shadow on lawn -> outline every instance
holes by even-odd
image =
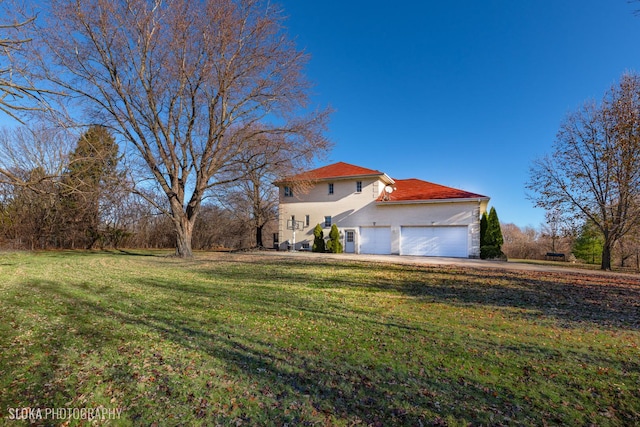
[[[261,409],[271,425],[291,423],[302,425],[331,417],[352,422],[361,421],[369,425],[417,425],[431,422],[436,426],[440,417],[454,417],[488,423],[488,407],[497,407],[502,415],[514,419],[526,419],[528,411],[547,411],[542,407],[520,408],[510,390],[455,373],[450,375],[438,371],[443,367],[412,361],[411,369],[365,358],[352,360],[341,352],[327,354],[305,346],[278,346],[224,321],[205,323],[196,320],[183,310],[170,311],[165,304],[145,304],[144,312],[137,312],[134,300],[122,300],[111,306],[82,295],[83,287],[49,281],[28,284],[58,301],[66,303],[73,316],[63,321],[54,338],[43,334],[44,345],[57,346],[61,335],[79,335],[91,352],[112,351],[122,342],[113,334],[113,326],[151,334],[185,349],[192,350],[224,362],[231,376],[256,386],[264,405]],[[47,398],[25,403],[41,407],[62,405],[61,395],[67,404],[76,398],[68,382],[75,372],[61,371],[58,365],[67,366],[69,362],[59,355],[42,368],[52,373],[30,388],[47,390]],[[104,369],[101,381],[114,382],[124,394],[129,406],[124,410],[133,421],[146,422],[143,405],[155,404],[154,393],[146,392],[147,401],[134,398],[139,380],[126,364],[121,363],[110,372]],[[172,405],[190,405],[196,415],[224,421],[241,420],[250,423],[257,414],[240,412],[225,420],[212,409],[202,416],[202,407],[192,403],[184,394],[173,397]],[[154,366],[156,393],[179,382],[190,381],[186,378],[173,378]],[[145,281],[139,283],[142,288],[188,293],[193,291],[161,280]],[[282,301],[248,298],[243,302],[257,310],[270,310],[283,306]],[[308,300],[293,297],[289,299],[287,306],[296,311],[308,311]],[[446,346],[441,349],[441,360],[459,357],[460,348]],[[369,313],[364,321],[385,328],[403,327],[375,321],[375,315]],[[243,393],[229,392],[228,400],[242,399]],[[241,289],[232,296],[241,300],[245,294]],[[133,356],[148,362],[153,359],[146,355]],[[427,410],[436,415],[426,420],[424,414]],[[191,302],[180,309],[194,308]],[[198,290],[197,295],[204,298],[206,293]],[[87,320],[80,328],[78,319]],[[446,404],[459,399],[458,405]],[[168,354],[159,358],[170,359],[172,355]],[[313,309],[310,314],[319,314]]]
[[[538,400],[526,401],[522,391],[498,384],[495,379],[479,380],[477,374],[449,371],[443,362],[457,361],[466,350],[464,343],[449,343],[446,339],[432,340],[427,349],[395,365],[357,354],[367,350],[361,341],[342,351],[325,352],[311,343],[280,345],[263,334],[226,319],[215,305],[227,298],[233,301],[233,313],[254,312],[259,320],[285,311],[305,313],[307,319],[323,318],[348,328],[356,321],[372,334],[400,329],[396,337],[433,338],[430,329],[381,320],[376,313],[363,309],[354,314],[351,308],[304,297],[304,293],[273,295],[276,283],[289,282],[304,288],[326,290],[357,286],[366,292],[391,292],[426,301],[525,308],[576,322],[610,323],[593,314],[581,315],[573,303],[560,311],[554,302],[575,286],[586,287],[587,294],[602,298],[599,281],[577,284],[575,280],[542,276],[528,281],[518,275],[454,270],[398,267],[396,278],[377,276],[365,265],[330,265],[332,273],[314,280],[292,266],[273,265],[255,272],[223,265],[196,273],[229,280],[230,286],[216,286],[205,281],[182,284],[156,277],[134,279],[147,298],[107,290],[97,296],[87,284],[58,283],[54,281],[29,282],[23,285],[56,304],[57,328],[39,333],[42,347],[59,348],[71,342],[84,344],[93,355],[117,350],[123,360],[142,365],[144,360],[156,379],[141,398],[139,373],[123,361],[103,370],[100,379],[118,390],[127,415],[133,422],[150,423],[149,406],[160,416],[167,415],[165,406],[188,408],[194,418],[225,424],[237,420],[260,424],[257,417],[262,416],[272,424],[302,424],[331,419],[375,425],[436,425],[449,416],[479,424],[507,422],[528,423],[533,419],[559,423],[568,421]],[[201,371],[195,378],[164,369],[162,362],[177,357],[167,349],[177,346],[226,364],[225,374],[246,389],[221,394],[223,399],[242,401],[250,387],[263,406],[253,411],[240,409],[227,415],[220,413],[207,389],[196,390]],[[6,401],[16,391],[6,392],[1,403],[54,407],[77,402],[75,372],[64,349],[36,369],[40,376],[28,387],[30,401]],[[540,359],[557,357],[557,353],[545,347],[529,344],[513,349]],[[476,366],[492,366],[495,362],[491,352],[474,355]],[[470,336],[465,343],[471,348],[490,348],[492,344]],[[132,341],[134,346],[151,346],[156,339],[166,354],[121,344]],[[347,273],[350,268],[366,273],[366,280],[354,282]],[[580,293],[575,301],[597,307],[601,304]],[[169,390],[191,387],[197,399],[185,393],[168,394]],[[633,318],[630,307],[618,307],[615,312]],[[638,288],[622,286],[616,293],[631,292],[636,297]],[[35,397],[34,390],[46,390],[46,397]],[[422,360],[424,351],[430,353],[431,360]],[[592,361],[606,367],[605,359]],[[524,369],[519,375],[526,381]]]
[[[372,268],[372,264],[356,261],[338,262],[334,260],[311,259],[307,260],[280,258],[276,260],[240,255],[212,259],[175,260],[176,264],[188,268],[195,267],[200,274],[233,282],[259,283],[263,281],[282,282],[288,285],[330,290],[343,288],[360,289],[364,292],[391,292],[406,296],[439,303],[511,308],[522,310],[520,315],[532,317],[543,316],[555,319],[564,327],[579,326],[584,323],[592,323],[601,327],[640,330],[640,278],[631,276],[564,273],[527,272],[444,266],[420,266],[378,263]],[[167,260],[166,254],[120,251],[113,255],[156,258],[163,267]],[[320,276],[310,274],[308,268],[317,269],[319,265],[327,272]],[[199,290],[191,286],[191,292],[210,292],[205,285]],[[51,256],[67,256],[66,251],[56,252]],[[201,269],[208,264],[215,264],[213,268]]]
[[[564,327],[578,326],[585,322],[600,326],[635,330],[640,329],[640,279],[632,276],[532,272],[440,266],[413,266],[382,263],[384,274],[376,274],[370,263],[350,262],[338,264],[327,262],[326,267],[331,273],[318,278],[306,273],[304,263],[283,260],[276,264],[269,264],[262,260],[256,260],[256,272],[222,266],[208,272],[211,276],[243,281],[275,280],[316,289],[361,288],[364,292],[374,291],[391,292],[439,303],[512,308],[523,310],[522,316],[536,317],[544,316],[556,319]],[[310,265],[323,265],[315,259]],[[350,279],[355,271],[359,280]],[[245,263],[243,259],[229,263]]]
[[[63,305],[58,316],[62,320],[53,334],[48,330],[40,335],[45,345],[58,346],[66,341],[56,334],[88,341],[91,350],[97,352],[119,348],[121,335],[134,342],[149,335],[224,362],[232,376],[243,379],[245,385],[254,384],[264,405],[261,409],[273,424],[303,424],[310,418],[332,417],[350,422],[360,420],[367,424],[400,425],[437,424],[438,418],[455,417],[479,424],[518,422],[527,424],[533,419],[559,423],[567,422],[553,414],[554,410],[541,405],[542,400],[525,401],[522,392],[458,372],[448,373],[443,365],[415,356],[416,360],[387,362],[335,351],[326,352],[310,343],[283,346],[263,338],[252,331],[225,318],[217,304],[225,305],[225,297],[233,301],[233,312],[257,313],[261,316],[302,312],[309,318],[321,318],[349,328],[354,320],[370,325],[372,332],[400,329],[405,336],[430,337],[430,330],[380,318],[377,314],[364,308],[355,312],[350,307],[316,298],[304,298],[304,293],[276,294],[278,282],[329,292],[342,288],[361,289],[364,296],[368,292],[390,292],[418,301],[524,309],[523,316],[539,314],[557,319],[569,327],[588,322],[604,327],[638,329],[640,287],[637,280],[622,279],[617,283],[607,277],[490,271],[440,267],[388,266],[383,274],[378,274],[365,263],[327,264],[327,274],[312,278],[300,263],[255,263],[255,271],[231,262],[220,262],[214,267],[195,271],[200,275],[228,281],[229,285],[217,286],[205,281],[184,285],[157,277],[137,278],[135,283],[150,297],[140,301],[136,296],[119,293],[95,295],[86,286],[45,281],[24,283],[25,289],[34,289]],[[153,400],[134,400],[139,380],[124,363],[103,378],[121,388],[128,404],[127,412],[134,421],[146,422],[143,405],[154,405]],[[49,387],[50,400],[61,394],[66,401],[38,401],[39,406],[62,406],[72,398],[74,388],[60,379],[43,374],[36,387]],[[456,360],[467,350],[459,344],[433,341],[428,350],[442,360]],[[192,380],[159,370],[154,393],[160,393],[160,387],[178,387],[178,383]],[[513,350],[543,358],[557,358],[557,351],[528,343]],[[38,369],[62,377],[70,373],[58,368],[68,362],[59,354]],[[187,406],[199,417],[204,409],[183,394],[174,394],[171,404]],[[473,356],[477,366],[491,366],[495,361],[489,353]],[[469,347],[491,348],[492,343],[471,336],[466,339]],[[204,408],[205,416],[229,422],[212,408]],[[241,412],[235,415],[249,424],[255,415]],[[243,394],[233,391],[228,398],[242,398]],[[205,400],[207,390],[194,391]],[[434,416],[425,420],[424,411]]]

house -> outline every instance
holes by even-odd
[[[284,179],[275,183],[279,188],[279,249],[310,249],[313,243],[313,229],[318,223],[322,226],[326,238],[332,225],[336,224],[339,229],[345,252],[368,254],[388,254],[477,258],[480,254],[480,216],[486,211],[489,197],[416,179],[393,179],[383,172],[345,163],[339,162]]]

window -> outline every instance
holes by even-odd
[[[310,217],[311,216],[307,215],[305,217],[305,225],[307,228],[310,224]]]
[[[361,193],[362,191],[362,181],[357,181],[356,184],[356,191],[357,193]]]
[[[293,197],[293,192],[291,187],[287,186],[285,186],[284,189],[284,197]]]
[[[302,249],[305,250],[309,250],[310,248],[310,244],[306,242],[304,243],[302,243]]]
[[[354,231],[347,231],[346,234],[346,242],[349,243],[353,243],[354,241],[354,235],[355,235]]]
[[[334,185],[333,183],[329,183],[328,186],[328,194],[330,195],[334,194]]]
[[[279,234],[277,233],[273,233],[273,239],[274,245],[278,244],[279,242]]]
[[[332,217],[330,216],[325,216],[325,220],[324,225],[326,227],[331,227],[332,223]]]

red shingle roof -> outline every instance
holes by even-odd
[[[384,173],[376,170],[369,169],[354,165],[342,162],[338,162],[333,164],[318,168],[289,178],[283,181],[314,180],[351,177],[364,176],[371,176],[384,175]]]
[[[325,180],[366,176],[381,176],[384,182],[392,184],[394,190],[388,197],[384,191],[378,200],[383,203],[388,202],[400,202],[456,199],[488,199],[488,197],[478,194],[437,184],[416,179],[392,179],[382,172],[342,162],[332,164],[284,179],[275,183],[276,185],[288,182]]]
[[[470,192],[416,179],[395,179],[394,191],[386,198],[384,192],[378,201],[396,202],[405,201],[435,200],[452,199],[486,198],[485,196]]]

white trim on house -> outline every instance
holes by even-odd
[[[480,203],[487,202],[491,199],[488,196],[483,198],[475,198],[453,199],[445,199],[423,200],[417,200],[383,201],[376,201],[378,206],[390,205],[409,204],[429,204],[452,203],[463,203],[476,202]]]

